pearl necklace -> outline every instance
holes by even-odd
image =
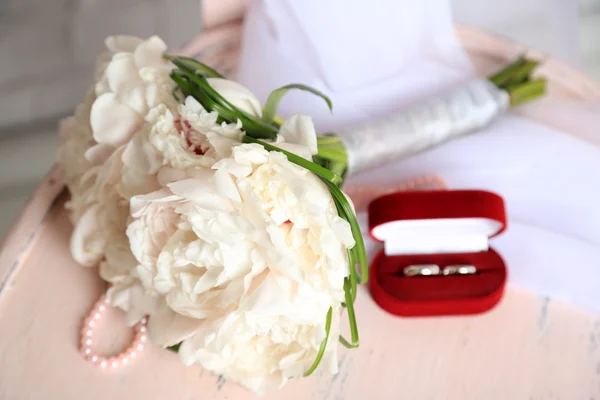
[[[106,299],[106,295],[102,295],[84,321],[81,333],[80,351],[84,358],[103,369],[115,369],[121,366],[125,365],[134,360],[145,347],[145,345],[148,340],[146,324],[148,319],[144,318],[133,327],[135,335],[129,347],[118,355],[110,357],[101,356],[92,349],[94,332],[108,307],[110,307]]]

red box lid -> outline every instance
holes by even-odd
[[[506,229],[506,217],[504,201],[499,195],[486,191],[458,190],[446,191],[399,192],[381,197],[371,202],[368,209],[370,235],[376,240],[385,243],[385,248],[374,259],[370,268],[370,290],[376,303],[390,313],[403,316],[421,316],[471,314],[483,312],[497,304],[502,296],[507,278],[506,268],[502,257],[488,246],[488,239],[499,234]],[[403,271],[405,267],[419,264],[434,264],[442,268],[451,265],[474,265],[478,270],[474,274],[454,275],[407,276]]]

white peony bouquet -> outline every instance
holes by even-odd
[[[71,198],[67,205],[75,227],[71,239],[71,253],[79,264],[98,267],[99,274],[109,285],[106,296],[110,304],[125,311],[130,326],[147,319],[151,342],[178,352],[184,365],[196,364],[260,393],[280,387],[289,379],[311,374],[322,361],[331,373],[337,372],[336,342],[351,348],[359,344],[354,305],[358,284],[367,282],[366,253],[353,206],[340,187],[344,177],[427,148],[485,125],[507,108],[543,95],[546,80],[530,78],[537,63],[522,58],[488,79],[478,79],[444,96],[399,114],[335,135],[317,136],[311,117],[295,115],[284,121],[275,116],[278,103],[288,90],[305,90],[323,98],[331,109],[329,98],[314,89],[296,83],[273,91],[263,106],[249,90],[194,59],[167,55],[165,43],[156,36],[145,40],[120,35],[106,39],[107,52],[100,57],[93,86],[73,115],[61,123],[59,161]],[[340,318],[344,309],[349,319],[350,339],[340,336]]]
[[[100,57],[94,85],[73,116],[61,122],[59,160],[71,198],[67,205],[74,225],[70,249],[76,262],[86,266],[98,266],[99,275],[108,283],[107,302],[125,311],[130,326],[147,317],[149,338],[154,344],[177,351],[184,365],[196,364],[260,393],[282,386],[288,379],[311,374],[323,362],[331,373],[337,372],[336,342],[352,347],[358,346],[358,331],[353,307],[358,283],[367,281],[365,249],[352,205],[338,187],[342,178],[311,160],[318,155],[318,139],[311,118],[297,114],[284,121],[275,118],[275,108],[285,89],[305,87],[297,85],[275,92],[264,107],[245,87],[226,79],[194,59],[166,56],[166,46],[157,36],[144,40],[121,36],[106,39],[107,52]],[[346,308],[352,337],[347,340],[340,336],[340,316]]]

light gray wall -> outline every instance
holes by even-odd
[[[146,36],[156,34],[162,37],[171,48],[176,48],[200,32],[200,0],[0,0],[0,133],[25,123],[34,125],[40,121],[53,120],[72,111],[74,105],[78,103],[90,83],[95,57],[103,46],[103,40],[106,36],[119,33]]]

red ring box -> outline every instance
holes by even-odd
[[[498,235],[506,229],[506,217],[504,201],[499,195],[486,191],[459,190],[445,191],[398,192],[378,198],[370,203],[368,210],[370,236],[383,243],[385,248],[374,258],[370,268],[370,290],[376,303],[386,311],[399,316],[431,316],[476,314],[489,310],[499,302],[503,294],[507,276],[506,266],[501,256],[489,246],[489,238]],[[443,268],[448,265],[467,264],[473,265],[478,269],[475,274],[457,275],[406,276],[402,273],[405,267],[416,264],[436,264]]]

